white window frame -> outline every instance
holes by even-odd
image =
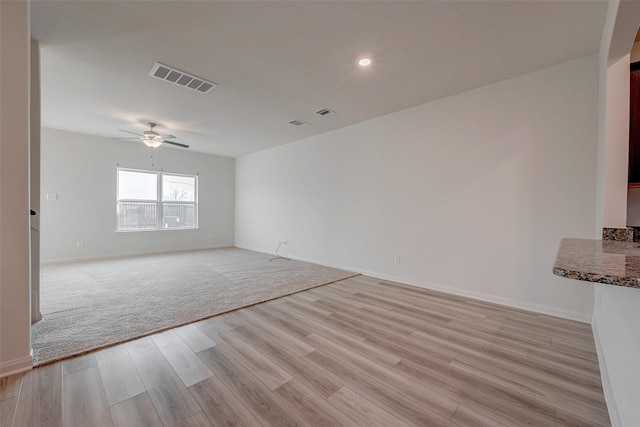
[[[129,233],[167,231],[172,232],[194,230],[198,229],[199,218],[198,211],[199,204],[198,199],[199,186],[198,175],[193,175],[160,171],[154,171],[139,169],[117,167],[116,174],[116,233]],[[120,171],[124,171],[151,174],[156,175],[156,186],[157,192],[155,200],[131,199],[119,198],[119,185]],[[147,203],[156,203],[156,228],[125,229],[120,229],[118,207],[120,202]],[[163,201],[163,176],[171,176],[188,177],[194,179],[194,201]],[[195,225],[191,227],[164,227],[164,203],[194,205]]]

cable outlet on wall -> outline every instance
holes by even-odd
[[[78,242],[77,240],[77,248],[84,248],[84,241],[79,240]]]
[[[395,255],[394,257],[394,261],[396,264],[400,264],[400,255]]]

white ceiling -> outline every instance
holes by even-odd
[[[392,1],[208,2],[174,1],[170,2],[34,1],[31,8],[33,37],[41,42],[42,90],[42,126],[107,137],[124,137],[117,129],[143,132],[148,121],[159,122],[160,133],[172,133],[196,151],[232,157],[266,149],[597,52],[607,9],[606,1]],[[221,85],[209,94],[202,94],[147,76],[156,60]],[[358,68],[356,59],[369,55],[375,63],[368,69]],[[324,106],[339,113],[331,119],[314,114]],[[313,124],[302,129],[286,123],[294,118]]]

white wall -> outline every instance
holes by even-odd
[[[640,324],[640,290],[630,288],[602,285],[596,285],[593,329],[598,347],[598,354],[601,367],[601,373],[613,426],[640,426],[640,367],[638,358],[640,354],[640,333],[638,328]]]
[[[604,227],[625,227],[627,223],[628,158],[629,140],[630,66],[630,55],[628,54],[623,57],[608,61],[606,81],[605,108],[607,112],[604,124],[604,137],[606,142],[604,150],[604,163],[606,173],[604,203]]]
[[[29,2],[0,2],[0,90],[0,366],[0,377],[31,368],[32,360],[30,354],[29,252],[29,162],[28,158],[29,136],[29,36]]]
[[[592,237],[595,225],[598,71],[597,56],[570,62],[287,145],[236,159],[236,246],[273,253],[277,239],[288,239],[288,246],[280,251],[291,256],[411,283],[584,320],[590,319],[593,307],[593,285],[559,278],[550,273],[561,237]],[[394,255],[400,255],[400,264],[394,263]]]
[[[627,195],[627,226],[640,226],[640,188],[629,188]]]
[[[601,93],[599,103],[600,114],[598,162],[599,166],[597,212],[604,213],[604,225],[624,226],[627,222],[621,222],[621,217],[629,208],[630,224],[635,224],[635,191],[631,190],[627,201],[627,170],[629,103],[629,71],[630,53],[640,20],[640,2],[610,0],[600,51],[600,71]],[[640,410],[638,404],[640,400],[640,333],[638,327],[640,323],[640,290],[621,288],[615,286],[597,285],[595,291],[595,305],[592,323],[597,348],[604,391],[613,426],[640,426]]]
[[[140,143],[115,140],[45,128],[42,132],[41,157],[41,256],[43,261],[52,261],[226,246],[232,246],[234,241],[234,160],[185,150],[166,147],[153,150]],[[194,230],[116,233],[116,170],[118,166],[122,167],[199,175],[199,230]],[[57,200],[46,200],[47,193],[59,195]],[[84,248],[77,248],[77,241],[84,241]]]
[[[640,61],[640,42],[635,42],[632,47],[630,54],[630,62],[632,63]]]
[[[630,53],[637,30],[636,2],[621,2],[617,0],[610,0],[600,45],[599,58],[598,142],[596,198],[596,237],[601,238],[603,227],[625,227],[627,210],[628,148],[628,134],[630,87],[629,75]]]
[[[32,39],[30,43],[30,69],[31,73],[30,80],[30,131],[29,142],[30,208],[37,213],[30,218],[31,222],[30,236],[30,249],[31,319],[32,323],[41,319],[40,306],[40,233],[39,229],[40,217],[40,135],[41,129],[40,76],[40,43]]]

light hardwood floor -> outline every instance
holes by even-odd
[[[89,354],[0,380],[0,426],[257,426],[286,425],[331,426],[350,425],[375,426],[610,426],[590,325],[394,283],[358,276]]]

